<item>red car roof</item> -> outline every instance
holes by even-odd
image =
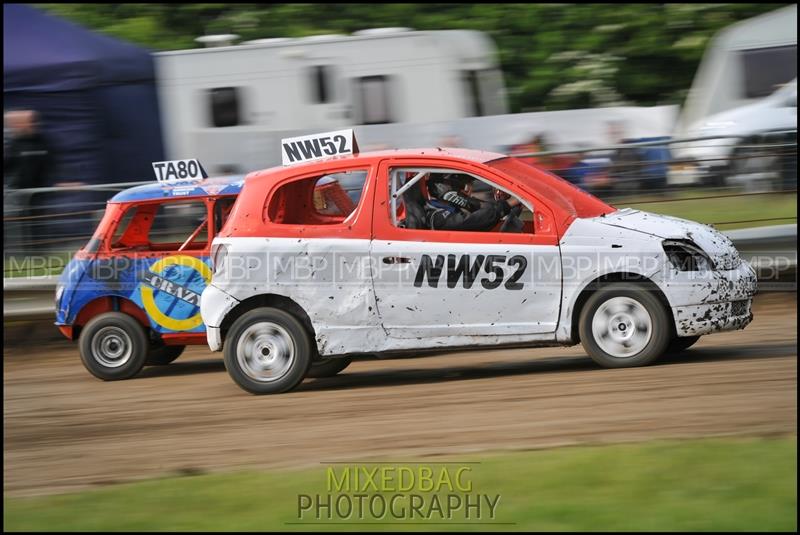
[[[302,175],[327,172],[333,167],[353,165],[375,166],[384,159],[424,158],[439,159],[443,162],[454,161],[466,162],[495,172],[499,171],[509,180],[547,200],[556,213],[556,224],[560,236],[576,217],[592,217],[613,212],[614,208],[596,197],[551,173],[506,155],[492,152],[457,148],[423,148],[390,150],[360,153],[292,165],[276,167],[250,173],[246,178],[243,194],[249,198],[248,191],[257,192],[258,199],[239,200],[230,219],[235,219],[240,209],[249,212],[261,214],[264,197],[275,183]],[[220,235],[225,235],[233,229],[227,224]]]
[[[247,177],[247,180],[268,175],[277,177],[286,174],[299,174],[305,171],[323,170],[333,163],[349,162],[370,164],[386,158],[421,157],[439,157],[466,160],[479,163],[484,163],[494,160],[507,157],[503,154],[485,151],[457,148],[423,148],[419,149],[399,149],[357,153],[352,155],[333,157],[305,163],[274,167],[250,173]]]

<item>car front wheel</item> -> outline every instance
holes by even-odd
[[[263,307],[247,312],[237,319],[231,327],[226,337],[224,353],[224,360],[227,371],[234,381],[243,389],[254,394],[269,394],[285,392],[297,386],[307,374],[311,361],[311,346],[310,337],[300,322],[293,316],[279,309]]]
[[[650,364],[664,354],[671,340],[672,332],[669,314],[653,290],[641,285],[634,284],[614,283],[599,289],[587,301],[580,314],[579,327],[581,341],[588,354],[595,362],[604,367],[615,368],[642,366]]]

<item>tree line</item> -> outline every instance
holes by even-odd
[[[199,47],[194,38],[205,34],[234,33],[244,40],[277,37],[298,37],[335,33],[348,34],[361,29],[381,27],[409,27],[417,30],[472,29],[488,33],[496,43],[506,83],[512,112],[538,111],[620,105],[682,104],[707,44],[716,32],[731,24],[781,7],[788,4],[373,4],[208,4],[34,4],[44,10],[92,29],[155,50],[173,50]]]

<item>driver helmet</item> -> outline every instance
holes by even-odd
[[[471,175],[455,173],[431,173],[427,183],[429,193],[433,198],[450,203],[454,203],[454,200],[466,195],[465,191],[467,187],[473,183],[474,179]]]

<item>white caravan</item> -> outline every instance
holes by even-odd
[[[792,121],[796,131],[796,96],[791,100],[792,87],[781,89],[797,77],[797,5],[792,5],[733,25],[720,32],[708,46],[697,72],[674,133],[675,138],[718,136],[732,136],[728,139],[699,142],[686,147],[675,146],[674,152],[677,157],[695,161],[701,171],[695,178],[701,177],[723,179],[722,175],[730,174],[728,158],[735,150],[740,137],[750,146],[761,139],[752,137],[770,132],[791,130]],[[762,119],[757,129],[743,127],[731,118],[729,111],[763,101],[763,108],[780,108],[774,115],[775,122],[770,124]],[[775,136],[769,136],[766,141],[775,142]]]
[[[797,5],[792,5],[730,26],[716,35],[706,50],[697,72],[676,128],[676,134],[684,134],[691,128],[710,116],[735,108],[753,103],[772,94],[783,85],[797,78]]]
[[[155,62],[163,129],[167,154],[174,160],[201,155],[209,173],[244,172],[280,163],[279,139],[302,133],[363,125],[442,122],[467,117],[508,113],[505,89],[494,43],[481,32],[461,30],[411,31],[400,27],[359,31],[349,36],[331,35],[292,39],[266,39],[238,45],[155,53]]]

